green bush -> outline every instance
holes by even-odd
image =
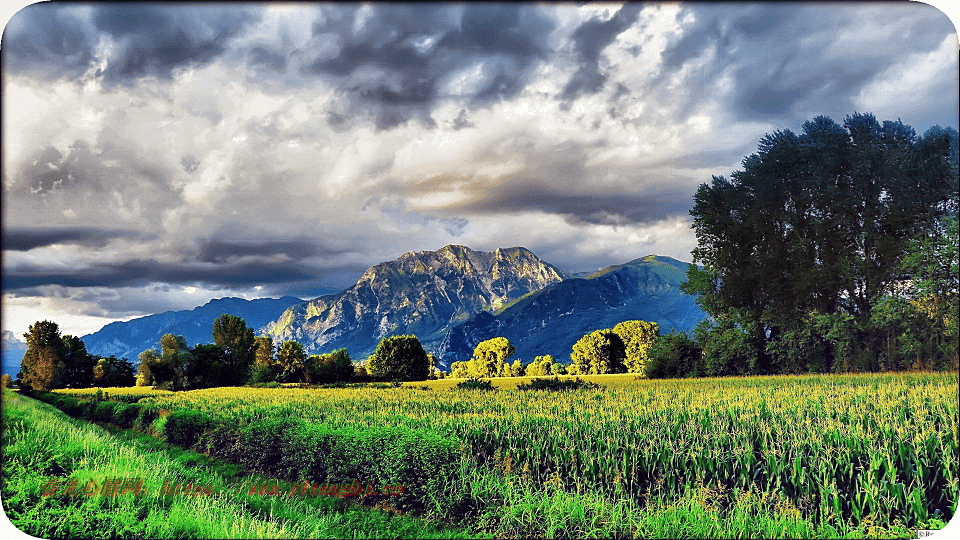
[[[112,421],[118,426],[125,429],[133,427],[139,411],[137,407],[130,403],[118,403],[114,409],[114,417]]]
[[[214,421],[211,416],[201,411],[185,410],[178,410],[166,416],[166,421],[161,434],[167,441],[181,446],[185,448],[189,448],[196,444],[201,434],[214,426]]]
[[[456,389],[465,390],[484,390],[491,391],[496,389],[489,380],[473,379],[468,379],[460,382],[456,385]]]
[[[604,388],[602,385],[577,378],[570,380],[561,380],[557,377],[552,378],[534,379],[528,383],[518,385],[517,389],[522,391],[533,390],[558,391],[587,389],[585,390],[600,390]]]
[[[160,407],[151,403],[138,403],[133,406],[137,407],[137,415],[134,422],[134,428],[141,431],[148,432],[151,430],[153,423],[159,416]]]
[[[115,419],[115,410],[118,404],[117,402],[109,401],[99,401],[94,403],[90,411],[90,418],[97,421],[113,423]]]

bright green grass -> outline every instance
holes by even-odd
[[[394,516],[369,508],[347,505],[344,500],[325,497],[290,498],[248,495],[238,487],[237,469],[213,463],[209,458],[134,437],[115,437],[95,425],[71,419],[49,406],[3,390],[3,452],[2,499],[8,519],[25,533],[44,538],[82,537],[93,538],[459,538],[476,535],[462,528],[452,528],[405,516]],[[42,487],[51,477],[80,480],[82,486],[91,478],[101,483],[105,477],[140,478],[149,492],[137,496],[130,492],[113,498],[64,495],[42,497]],[[164,482],[210,486],[215,494],[160,496]]]

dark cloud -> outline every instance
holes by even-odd
[[[585,93],[594,93],[601,89],[608,77],[600,72],[599,63],[601,53],[616,37],[635,23],[642,6],[635,4],[628,4],[623,7],[612,17],[605,21],[594,18],[582,24],[573,32],[572,36],[574,47],[579,59],[579,68],[564,88],[560,97],[565,100],[574,99]]]
[[[4,70],[16,73],[29,73],[53,78],[78,76],[88,68],[92,58],[92,46],[86,31],[86,27],[76,15],[76,6],[67,6],[52,2],[41,2],[25,7],[16,13],[3,33],[2,50]]]
[[[684,185],[651,185],[649,190],[636,193],[579,193],[562,191],[549,184],[537,186],[529,184],[519,184],[485,192],[474,199],[456,207],[456,212],[498,215],[526,211],[539,211],[563,216],[567,222],[577,224],[626,225],[652,225],[659,221],[679,216],[686,216],[692,203],[693,192]]]
[[[448,5],[397,5],[375,4],[335,9],[313,28],[315,36],[337,40],[340,50],[332,57],[322,56],[302,67],[303,74],[338,79],[355,99],[358,106],[373,111],[378,127],[385,130],[417,116],[426,121],[433,103],[441,98],[440,87],[444,78],[456,70],[475,65],[483,65],[488,78],[472,96],[465,96],[472,105],[479,106],[515,96],[526,84],[530,69],[538,60],[547,58],[546,38],[555,26],[534,6],[513,4],[452,6]]]
[[[301,260],[318,254],[321,250],[316,244],[305,240],[294,240],[267,242],[236,242],[213,239],[202,240],[197,256],[197,260],[207,263],[223,263],[246,257],[267,258],[282,255],[291,260]],[[337,250],[325,250],[323,254],[328,255],[338,254]]]
[[[813,114],[843,115],[855,109],[852,99],[882,71],[890,66],[891,56],[902,57],[913,52],[928,52],[936,48],[946,36],[955,31],[949,20],[936,10],[917,4],[892,4],[885,12],[884,25],[898,25],[906,28],[906,34],[894,36],[884,44],[889,49],[842,46],[837,41],[861,20],[863,10],[875,7],[868,4],[782,4],[778,3],[738,4],[685,3],[679,17],[694,14],[695,22],[664,54],[664,68],[654,86],[709,49],[715,53],[712,61],[700,71],[698,78],[688,79],[686,90],[691,103],[682,109],[687,110],[704,97],[713,93],[720,78],[730,71],[733,75],[733,90],[727,107],[738,121],[797,122]],[[877,14],[869,16],[876,21]]]
[[[287,64],[287,57],[282,54],[272,52],[263,47],[255,47],[250,51],[249,60],[249,64],[255,66],[260,66],[275,72],[282,72],[286,70]]]
[[[47,285],[57,285],[65,287],[108,287],[112,288],[142,286],[158,282],[185,285],[201,285],[240,288],[256,284],[283,283],[308,280],[315,281],[321,277],[318,270],[299,262],[254,262],[203,264],[193,262],[179,264],[147,259],[132,259],[120,262],[97,264],[83,268],[57,269],[41,265],[23,264],[3,272],[3,291],[10,291]]]
[[[2,236],[2,249],[12,251],[28,251],[32,249],[58,244],[77,245],[92,248],[103,248],[115,239],[122,238],[134,239],[145,238],[145,235],[138,231],[118,230],[74,227],[72,228],[52,228],[48,229],[30,228],[4,228]]]
[[[76,77],[90,67],[102,35],[110,36],[117,47],[105,71],[98,74],[111,83],[122,82],[148,75],[169,78],[176,68],[207,64],[224,53],[226,42],[250,23],[260,19],[257,11],[246,7],[132,3],[102,3],[85,6],[52,2],[31,5],[17,13],[13,32],[5,33],[3,46],[5,67],[13,72],[43,72],[48,78]],[[80,7],[90,7],[92,27],[86,23]]]

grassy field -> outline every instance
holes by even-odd
[[[375,480],[404,478],[411,486],[408,510],[439,520],[463,522],[496,536],[795,537],[913,537],[917,528],[939,528],[955,514],[958,494],[958,379],[956,374],[911,374],[791,376],[653,381],[623,375],[582,377],[604,385],[605,389],[553,392],[516,390],[516,385],[531,378],[493,380],[496,391],[455,390],[456,380],[411,383],[398,388],[220,388],[146,397],[137,405],[195,427],[186,444],[251,469],[290,478],[334,479],[350,474]],[[158,416],[151,426],[161,437],[170,424]]]
[[[356,505],[348,505],[344,499],[329,497],[286,497],[250,495],[245,487],[251,483],[270,484],[272,479],[245,476],[239,468],[190,451],[170,447],[152,437],[121,432],[109,433],[99,426],[69,418],[52,407],[3,390],[3,465],[2,498],[7,517],[22,531],[40,538],[82,537],[87,538],[408,538],[412,537],[457,538],[476,535],[466,529],[441,526],[410,517],[397,516]],[[103,492],[92,494],[94,486],[104,487],[108,478],[141,479],[145,493],[128,492],[111,497]],[[212,492],[161,494],[166,484],[200,486]],[[43,496],[44,488],[52,478],[61,481],[61,488],[53,496]],[[71,480],[78,481],[75,495],[66,493]],[[82,493],[88,487],[92,496]]]

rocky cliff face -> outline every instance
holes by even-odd
[[[564,274],[523,247],[503,248],[490,252],[475,251],[463,246],[451,245],[434,252],[426,251],[406,253],[397,260],[376,265],[368,269],[354,286],[338,294],[324,296],[292,307],[262,329],[278,342],[289,339],[298,340],[309,352],[324,352],[343,347],[357,360],[371,353],[382,338],[399,334],[416,334],[427,347],[443,338],[451,327],[481,312],[495,310],[530,293],[563,280]]]
[[[649,256],[602,270],[586,278],[571,278],[529,295],[497,313],[481,313],[469,320],[452,328],[436,348],[439,363],[446,370],[453,361],[469,360],[477,343],[495,337],[506,337],[517,349],[514,357],[528,364],[535,356],[550,354],[558,361],[567,362],[574,343],[584,335],[597,329],[610,328],[623,321],[636,319],[657,322],[662,334],[674,330],[689,332],[706,316],[692,297],[682,292],[678,286],[686,280],[687,264],[668,257]]]

